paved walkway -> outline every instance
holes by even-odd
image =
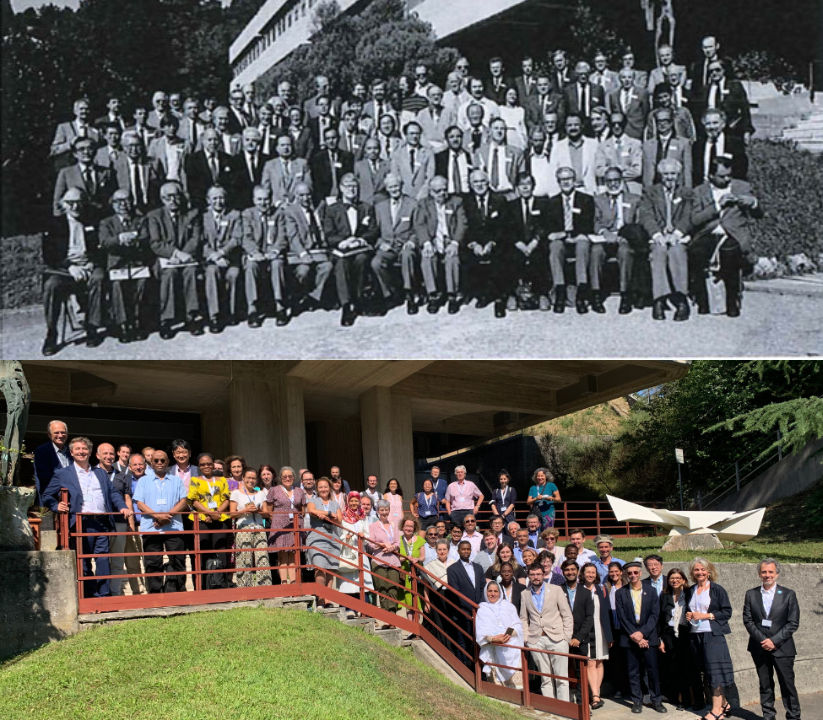
[[[723,316],[694,316],[684,323],[652,321],[650,308],[619,317],[617,296],[607,299],[607,315],[588,314],[580,317],[571,309],[562,315],[538,311],[510,313],[505,320],[494,319],[492,306],[481,310],[464,306],[457,315],[429,315],[423,307],[417,316],[408,316],[403,306],[395,309],[384,318],[362,317],[349,329],[339,325],[339,312],[314,312],[297,318],[281,329],[270,319],[260,329],[249,329],[246,324],[225,329],[221,334],[195,337],[177,335],[177,341],[162,341],[157,334],[142,343],[121,344],[111,337],[95,350],[81,344],[66,346],[54,359],[198,359],[351,358],[398,359],[435,358],[450,359],[514,358],[645,357],[668,358],[705,357],[802,356],[823,354],[823,275],[795,279],[781,279],[748,283],[741,317],[732,320]],[[45,328],[41,308],[32,308],[0,315],[0,358],[39,359]]]

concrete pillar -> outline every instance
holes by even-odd
[[[364,476],[372,473],[377,474],[381,490],[391,477],[397,478],[403,491],[404,498],[408,501],[414,493],[414,459],[412,437],[412,424],[410,398],[392,395],[390,388],[379,386],[375,386],[361,394],[360,399]]]

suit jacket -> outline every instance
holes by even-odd
[[[484,601],[484,590],[486,582],[483,569],[479,564],[471,562],[471,566],[475,576],[473,585],[462,561],[458,560],[447,568],[447,582],[450,588],[458,592],[478,605]],[[461,607],[470,615],[475,608],[459,596],[457,599]]]
[[[191,152],[199,150],[203,132],[207,130],[207,125],[203,123],[198,119],[194,121],[194,132],[192,132],[192,122],[187,116],[180,120],[178,135],[189,144]]]
[[[389,172],[389,165],[388,161],[380,159],[377,161],[377,167],[376,171],[372,171],[371,165],[367,159],[363,159],[356,162],[354,168],[354,173],[359,183],[359,197],[361,201],[373,205],[380,200],[386,198],[384,181],[386,176]]]
[[[209,208],[202,212],[203,255],[207,256],[214,252],[221,252],[225,258],[233,264],[239,264],[239,259],[242,242],[243,222],[239,211],[233,210],[224,213],[218,225],[216,221],[214,215]]]
[[[662,575],[662,584],[661,595],[662,597],[662,592],[666,590],[668,586],[667,579],[666,575]],[[652,587],[651,582],[651,577],[647,577],[642,579],[642,583],[646,586],[650,588]]]
[[[489,77],[484,81],[485,95],[499,105],[505,104],[505,96],[509,87],[515,87],[514,81],[509,78],[501,77],[499,86],[495,86],[493,77]]]
[[[58,173],[55,185],[53,211],[55,216],[59,216],[65,213],[61,205],[62,197],[69,188],[78,188],[84,191],[89,203],[89,208],[97,217],[104,213],[114,189],[114,180],[110,169],[94,164],[90,165],[95,177],[94,187],[88,187],[83,177],[79,163],[63,168]]]
[[[589,113],[585,113],[585,108],[580,107],[578,95],[578,83],[576,82],[564,88],[563,95],[564,109],[566,115],[579,115],[586,120],[590,117],[591,111],[594,107],[605,107],[605,90],[600,86],[589,83]]]
[[[534,604],[530,587],[521,587],[520,606],[519,612],[524,631],[524,641],[530,645],[536,644],[544,633],[554,642],[569,641],[573,638],[574,628],[574,618],[567,599],[559,586],[545,583],[543,591],[544,595],[542,612],[539,612]]]
[[[584,192],[575,191],[572,202],[573,212],[573,236],[594,234],[595,207],[594,198]],[[546,206],[547,214],[546,228],[548,234],[564,232],[564,203],[562,193],[549,198]]]
[[[428,194],[429,183],[435,174],[434,159],[432,151],[422,146],[415,149],[415,164],[412,170],[410,156],[411,148],[405,144],[393,153],[390,160],[391,172],[401,177],[403,193],[418,200],[425,198]]]
[[[375,211],[379,232],[378,243],[388,243],[397,251],[407,242],[414,239],[414,231],[413,218],[417,205],[413,198],[403,195],[400,202],[400,206],[396,216],[396,221],[392,224],[391,213],[391,200],[387,199],[379,202],[375,207]]]
[[[483,246],[491,242],[497,243],[496,250],[502,251],[501,239],[505,231],[505,214],[506,200],[501,194],[488,191],[487,211],[485,215],[481,212],[476,195],[472,192],[463,195],[464,207],[466,213],[468,229],[467,233],[466,244],[476,243]]]
[[[283,158],[275,158],[267,161],[262,172],[261,184],[271,190],[273,203],[277,206],[294,201],[294,191],[297,184],[306,183],[311,188],[313,184],[313,179],[307,161],[302,158],[293,158],[290,162],[289,176],[286,175]]]
[[[290,128],[286,133],[292,138],[293,150],[293,156],[308,160],[315,152],[316,145],[312,131],[308,126],[304,126],[297,132]]]
[[[425,108],[417,114],[417,122],[421,125],[422,131],[422,144],[434,153],[441,151],[447,146],[445,139],[445,132],[447,128],[457,123],[457,112],[450,108],[442,108],[436,120],[433,114],[431,108]]]
[[[206,206],[206,193],[211,186],[217,184],[229,189],[233,187],[233,167],[230,156],[220,150],[217,153],[218,172],[216,180],[212,174],[205,151],[201,149],[191,153],[186,159],[185,168],[188,196],[193,207],[202,208]]]
[[[612,167],[619,167],[623,172],[623,178],[632,192],[639,194],[642,190],[641,182],[643,161],[643,151],[641,141],[625,135],[621,139],[619,152],[617,146],[617,141],[613,136],[598,144],[595,157],[596,173],[598,185],[602,185],[604,176],[607,170]]]
[[[114,119],[111,119],[108,114],[97,117],[94,121],[94,125],[100,133],[101,142],[105,132],[105,126],[114,121],[120,128],[122,133],[128,125],[122,115]]]
[[[229,106],[228,121],[228,132],[233,135],[237,135],[241,134],[244,128],[249,126],[252,124],[250,119],[241,108],[239,109]]]
[[[141,266],[150,267],[155,260],[142,229],[145,218],[138,212],[126,225],[118,215],[113,215],[103,220],[100,225],[99,232],[100,249],[105,258],[105,266],[107,270],[130,266]],[[121,244],[120,239],[121,233],[137,232],[136,244],[130,245]]]
[[[327,242],[332,248],[336,248],[341,242],[353,236],[364,240],[373,247],[378,234],[378,228],[373,206],[361,201],[354,205],[357,211],[356,226],[353,231],[349,221],[347,205],[343,202],[339,202],[327,207],[324,217],[324,232]]]
[[[311,158],[310,167],[313,189],[313,195],[315,204],[332,195],[333,184],[331,158],[328,150],[320,150]],[[343,175],[353,171],[353,158],[351,154],[342,150],[336,150],[337,158],[335,172],[338,185]]]
[[[746,210],[737,205],[726,207],[721,213],[715,203],[711,183],[703,183],[694,189],[691,216],[691,221],[696,237],[712,233],[720,225],[729,237],[738,242],[744,255],[752,249],[751,219],[763,217],[763,212],[759,203],[753,210]],[[731,193],[736,196],[752,195],[751,187],[747,181],[732,179],[730,186]]]
[[[253,204],[253,187],[262,184],[264,168],[270,158],[258,152],[257,157],[256,169],[250,174],[246,158],[246,153],[242,151],[229,159],[229,163],[231,167],[232,183],[231,193],[233,206],[241,208],[248,207]]]
[[[132,496],[132,481],[133,475],[127,467],[126,469],[115,473],[111,483],[113,492],[118,495],[125,504],[125,496]]]
[[[127,131],[137,134],[143,142],[145,149],[147,149],[153,139],[155,139],[158,135],[158,131],[156,127],[147,124],[138,128],[135,124],[127,128]]]
[[[748,160],[745,145],[742,139],[724,131],[724,141],[723,154],[731,156],[732,177],[741,180],[746,180],[748,172]],[[708,169],[705,164],[706,146],[709,141],[706,137],[701,137],[692,145],[692,159],[693,181],[695,187],[705,181]]]
[[[55,470],[53,476],[42,497],[44,504],[54,512],[57,512],[62,487],[68,488],[69,493],[70,527],[74,527],[76,522],[76,514],[82,510],[83,496],[74,463],[71,463],[68,467]],[[92,472],[99,482],[103,497],[105,510],[107,513],[126,508],[124,501],[114,490],[105,471],[99,468],[92,468]],[[112,516],[105,516],[104,523],[113,527]]]
[[[710,585],[710,602],[707,612],[711,613],[715,615],[715,619],[710,621],[711,633],[715,636],[730,634],[729,620],[733,614],[733,610],[727,592],[723,587],[713,582]],[[686,594],[685,602],[688,608],[692,596],[698,586],[693,585],[683,590]]]
[[[525,100],[520,100],[526,111],[525,116],[526,123],[529,130],[536,126],[542,126],[544,121],[545,112],[558,112],[558,127],[563,127],[564,120],[566,112],[563,100],[563,95],[555,91],[551,91],[545,96],[541,96],[536,93]]]
[[[537,95],[536,82],[537,79],[534,73],[530,77],[531,83],[527,82],[526,76],[522,75],[516,77],[514,81],[514,86],[518,93],[518,99],[521,105],[525,105],[527,99]]]
[[[503,166],[499,167],[499,171],[501,178],[505,174],[511,184],[512,190],[508,192],[510,200],[513,196],[517,178],[519,174],[525,170],[525,166],[522,152],[510,146],[504,145],[505,158],[505,162]],[[484,145],[474,154],[473,165],[475,168],[484,170],[489,176],[490,183],[491,181],[492,159],[492,142]]]
[[[50,151],[50,156],[57,156],[71,152],[71,144],[78,135],[77,121],[73,120],[74,121],[58,123]],[[98,146],[101,142],[101,136],[99,131],[90,123],[87,124],[87,136]]]
[[[320,149],[324,146],[324,134],[326,129],[331,128],[338,129],[338,121],[332,115],[327,116],[327,121],[322,131],[320,125],[320,116],[310,117],[307,122],[307,126],[312,136],[314,147]],[[343,150],[342,145],[337,146]]]
[[[650,106],[648,93],[645,89],[631,88],[629,92],[629,102],[625,114],[627,121],[625,132],[628,136],[639,140],[642,138]],[[606,105],[609,113],[623,112],[621,101],[623,88],[612,91],[606,98]]]
[[[303,104],[304,113],[310,118],[315,118],[318,114],[317,101],[320,96],[316,95],[307,99]],[[338,119],[340,115],[340,108],[341,102],[340,98],[333,98],[329,95],[330,105],[330,115]]]
[[[419,201],[414,216],[414,229],[420,249],[427,242],[434,244],[436,236],[438,223],[436,203],[433,197],[426,197]],[[445,202],[445,215],[449,241],[457,243],[459,248],[464,248],[467,226],[467,221],[462,199],[458,196],[451,196]]]
[[[591,593],[584,588],[582,584],[578,583],[575,595],[574,607],[571,609],[573,618],[574,626],[572,637],[580,641],[581,647],[595,640],[594,617],[594,602]],[[569,591],[568,587],[565,583],[559,587],[569,602]]]
[[[345,125],[341,124],[339,132],[339,148],[350,153],[353,157],[355,162],[362,159],[365,144],[367,137],[365,133],[358,131],[350,132],[346,129]]]
[[[582,177],[577,178],[578,182],[582,181],[584,191],[591,195],[595,194],[597,189],[596,170],[596,161],[598,142],[590,138],[584,137],[582,150],[583,158],[582,162],[583,170]],[[573,167],[568,137],[554,143],[550,160],[551,176],[555,177],[557,169],[561,167]]]
[[[165,137],[160,137],[152,141],[147,151],[147,155],[155,160],[160,171],[160,176],[163,181],[168,178],[169,166],[167,155],[168,153],[168,144]],[[193,149],[186,140],[177,147],[180,154],[180,158],[178,168],[178,179],[186,188],[186,179],[185,172],[186,158],[192,153]]]
[[[519,242],[530,243],[535,237],[541,241],[545,240],[549,213],[549,199],[544,197],[532,197],[531,202],[531,211],[527,222],[524,216],[522,198],[518,197],[508,201],[506,206],[507,250],[511,252],[516,251],[515,244]],[[545,542],[539,538],[538,543],[545,547]]]
[[[107,168],[113,168],[114,164],[112,160],[108,145],[104,145],[97,150],[93,161],[96,165]],[[116,157],[118,157],[124,153],[124,150],[118,148],[116,151]]]
[[[683,106],[674,108],[674,131],[677,136],[688,140],[694,143],[697,136],[697,131],[691,111]],[[649,140],[657,137],[657,127],[655,118],[653,113],[649,113],[643,135],[643,140]]]
[[[590,81],[593,85],[597,85],[603,88],[604,91],[607,95],[618,87],[619,87],[619,78],[618,73],[606,67],[602,73],[596,70],[593,70],[590,76]]]
[[[617,231],[615,224],[617,219],[616,211],[613,211],[609,194],[603,193],[595,196],[595,209],[594,232],[599,235],[605,230]],[[632,224],[638,221],[639,208],[641,196],[624,191],[618,200],[622,203],[623,225]]]
[[[439,152],[434,155],[434,163],[435,175],[443,177],[451,181],[449,170],[449,165],[451,150],[446,149]],[[467,170],[466,186],[460,188],[459,193],[469,192],[468,182],[468,178],[473,168],[473,159],[471,154],[465,150],[460,150],[459,155],[464,158]]]
[[[316,209],[311,210],[316,220],[320,238],[313,237],[310,231],[310,226],[303,208],[294,202],[284,206],[281,210],[277,248],[281,251],[285,251],[289,256],[297,258],[305,252],[312,251],[328,250],[328,243],[323,232],[324,221],[321,213]]]
[[[652,69],[649,74],[647,88],[651,95],[657,85],[668,81],[668,74],[674,71],[679,73],[681,80],[681,87],[687,76],[687,70],[685,66],[673,63],[666,69],[659,66]]]
[[[471,127],[463,129],[463,149],[469,153],[472,157],[483,147],[488,145],[490,141],[490,136],[488,128],[482,125],[478,131]],[[473,132],[480,132],[476,139]],[[479,138],[479,145],[477,143]]]
[[[162,172],[155,159],[145,158],[137,164],[141,176],[143,193],[137,193],[138,199],[134,205],[137,210],[144,213],[160,205],[160,187],[162,183]],[[132,180],[129,161],[125,154],[121,154],[115,163],[114,170],[116,177],[117,188],[128,191],[133,199],[135,194],[132,187]]]
[[[743,614],[743,623],[750,636],[747,649],[755,657],[764,656],[770,654],[775,657],[792,657],[797,654],[793,635],[799,626],[800,612],[795,591],[778,584],[775,588],[774,598],[768,618],[772,626],[764,627],[761,620],[766,619],[760,586],[747,590],[744,601]],[[759,643],[768,638],[776,645],[773,651],[764,650]]]
[[[55,471],[61,468],[53,443],[50,440],[34,449],[34,462],[35,474],[38,491],[41,497],[51,481]],[[65,452],[66,456],[72,461],[66,445]]]
[[[691,96],[698,100],[698,101],[704,97],[705,83],[702,81],[705,73],[708,84],[709,78],[706,68],[709,61],[704,57],[694,62],[689,66],[688,79],[691,84],[689,89]],[[733,77],[733,67],[731,61],[727,58],[719,58],[725,69],[725,76],[727,81]]]
[[[746,133],[753,133],[754,129],[751,119],[751,114],[748,96],[743,86],[739,81],[726,78],[722,90],[717,91],[716,105],[726,113],[726,131],[738,137],[742,137]],[[707,108],[711,90],[711,84],[703,89],[701,99],[701,108]]]
[[[242,224],[242,250],[247,255],[253,255],[259,253],[282,253],[282,247],[278,245],[280,216],[279,212],[273,212],[264,220],[257,208],[251,207],[241,212]]]
[[[628,648],[633,641],[628,637],[639,630],[642,634],[644,639],[648,640],[649,645],[655,647],[659,645],[658,624],[660,612],[660,602],[654,589],[647,586],[642,586],[640,621],[636,619],[630,585],[625,585],[617,590],[615,597],[615,606],[620,628],[624,632],[620,632],[620,645]]]
[[[144,237],[148,237],[152,252],[159,258],[171,258],[176,249],[192,255],[196,260],[201,257],[203,244],[202,225],[200,221],[200,212],[195,209],[179,212],[177,220],[177,228],[173,225],[169,212],[164,208],[159,208],[147,214],[144,226]]]
[[[691,143],[685,138],[674,136],[670,140],[666,154],[658,158],[658,149],[659,139],[646,140],[643,144],[643,185],[647,188],[656,183],[657,169],[657,163],[664,158],[677,159],[681,164],[683,169],[681,175],[681,183],[687,187],[692,187],[692,156]]]
[[[646,189],[640,202],[639,215],[640,221],[650,238],[664,231],[666,224],[666,206],[663,185],[657,184]],[[684,235],[690,235],[692,230],[691,219],[692,197],[692,191],[687,188],[678,187],[675,191],[672,206],[672,226]]]

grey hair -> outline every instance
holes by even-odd
[[[51,428],[53,424],[58,423],[63,424],[66,429],[66,433],[68,434],[68,429],[67,425],[64,421],[58,420],[53,420],[48,423],[47,428],[47,433],[50,434],[51,432]]]
[[[780,565],[776,559],[768,557],[761,560],[758,564],[757,570],[759,575],[763,565],[771,564],[775,566],[775,569],[778,574],[780,573]]]
[[[459,465],[455,467],[455,473],[459,470],[467,471],[465,465]]]
[[[436,543],[435,545],[436,549],[442,545],[448,548],[450,547],[451,542],[443,539],[439,539]]]
[[[391,505],[386,499],[382,499],[377,502],[376,506],[376,510],[379,512],[380,509],[387,508],[391,509]]]
[[[293,477],[296,477],[296,473],[294,469],[292,467],[288,466],[284,466],[280,468],[278,475],[278,476],[282,477],[284,471],[291,471]]]
[[[532,481],[535,485],[537,482],[537,474],[541,472],[545,474],[547,482],[550,482],[554,480],[554,476],[552,472],[547,468],[543,467],[538,467],[534,472],[532,477]]]
[[[658,163],[657,168],[658,172],[662,173],[669,169],[673,171],[679,173],[683,171],[683,167],[679,160],[672,158],[664,158]]]

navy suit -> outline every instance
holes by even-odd
[[[34,455],[34,460],[36,485],[41,501],[41,507],[43,504],[42,498],[46,489],[50,483],[54,474],[55,470],[60,469],[61,465],[52,442],[49,441],[35,448]],[[64,451],[65,456],[71,459],[68,451],[68,447],[64,446]]]
[[[482,567],[476,563],[470,563],[475,574],[473,585],[461,560],[459,560],[448,567],[447,572],[447,582],[450,588],[458,592],[478,605],[484,601],[484,591],[486,580]],[[455,612],[453,619],[456,625],[467,632],[471,638],[466,637],[463,633],[457,632],[457,643],[469,654],[457,653],[467,666],[474,667],[474,651],[473,624],[471,618],[475,608],[458,596],[452,596],[452,601],[468,614],[468,619],[463,614]]]
[[[647,675],[650,698],[653,704],[661,703],[657,658],[657,649],[659,645],[658,626],[660,607],[658,596],[654,589],[646,585],[642,585],[640,620],[636,620],[630,586],[626,585],[616,592],[615,600],[616,610],[621,630],[620,646],[628,648],[627,661],[632,698],[633,703],[642,703],[643,695],[641,687],[641,679],[644,669]],[[643,649],[629,637],[637,631],[642,633],[644,639],[648,642],[649,648]]]
[[[81,511],[83,504],[83,495],[74,462],[67,467],[56,470],[42,498],[45,505],[54,512],[57,512],[61,488],[66,487],[69,492],[69,527],[75,527],[77,513]],[[110,513],[127,507],[121,495],[114,490],[106,472],[99,468],[91,468],[99,483],[104,503],[105,512]],[[115,528],[111,516],[105,515],[84,516],[81,526],[82,532],[114,532]],[[109,540],[107,536],[82,536],[80,546],[84,554],[100,555],[109,553]],[[110,576],[110,561],[108,557],[95,558],[96,572],[92,570],[92,558],[83,558],[83,577]],[[101,580],[88,580],[84,582],[84,597],[105,597],[111,595],[108,578]]]

